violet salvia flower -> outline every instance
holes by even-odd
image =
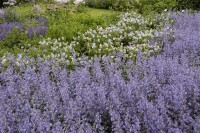
[[[47,28],[48,27],[42,26],[38,26],[36,27],[32,27],[27,29],[28,35],[27,33],[28,37],[33,38],[35,34],[36,35],[39,35],[44,36],[46,34]]]
[[[6,22],[2,24],[0,24],[0,41],[3,40],[6,35],[12,32],[13,28],[18,28],[16,29],[23,30],[24,28],[24,27],[23,23],[19,22]]]
[[[42,17],[37,17],[39,18],[36,17],[34,21],[38,24],[40,25],[47,26],[47,20],[46,19]]]
[[[41,26],[26,28],[25,29],[24,23],[20,22],[7,22],[0,24],[0,41],[4,39],[7,34],[11,33],[14,28],[16,28],[20,31],[25,31],[26,29],[28,37],[32,38],[34,35],[38,35],[39,37],[39,35],[43,36],[45,35],[48,28],[47,27],[47,23],[45,19],[41,18],[38,18],[35,20],[38,25],[42,25]]]

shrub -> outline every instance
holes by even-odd
[[[70,50],[73,48],[78,55],[86,55],[90,58],[96,55],[101,55],[101,56],[110,54],[113,52],[122,52],[122,54],[128,58],[135,59],[135,57],[139,51],[142,51],[148,56],[159,51],[161,47],[161,42],[159,38],[162,38],[162,31],[164,27],[165,23],[170,23],[170,19],[163,14],[156,18],[158,19],[152,18],[145,18],[134,12],[126,13],[120,17],[120,19],[117,23],[104,28],[99,26],[95,30],[91,28],[84,33],[79,34],[78,36],[73,38],[72,42],[67,42],[68,46],[64,41],[58,41],[58,43],[54,43],[54,41],[45,39],[41,42],[45,44],[43,45],[48,45],[52,44],[52,50],[53,56],[60,57],[60,53],[66,52],[65,49]],[[83,22],[84,24],[93,25],[95,20],[85,18],[88,16],[83,16],[82,20],[79,17],[79,22]],[[148,45],[152,38],[157,38],[154,45]],[[71,55],[65,54],[66,58],[70,58]]]
[[[4,22],[19,22],[21,18],[20,19],[20,15],[16,13],[16,10],[9,8],[7,8],[3,10],[4,12],[2,16],[3,17],[1,17]]]
[[[90,7],[98,8],[107,9],[111,8],[115,10],[119,10],[123,11],[127,9],[130,9],[131,7],[132,1],[134,0],[85,0],[85,4]]]
[[[0,46],[1,45],[4,47],[9,48],[14,50],[15,48],[19,48],[21,41],[26,40],[27,40],[27,35],[24,29],[21,28],[24,28],[25,27],[20,28],[18,27],[14,28],[16,27],[13,27],[12,31],[11,31],[5,35],[2,42],[0,42]]]
[[[185,9],[191,9],[200,10],[200,1],[198,0],[177,0],[178,4],[178,8]]]
[[[31,27],[27,29],[28,34],[27,32],[28,37],[33,38],[35,35],[44,36],[46,35],[47,27],[43,26],[38,26],[36,27]]]
[[[13,28],[23,29],[24,27],[23,23],[17,22],[5,22],[7,23],[0,24],[0,40],[2,41],[6,35],[12,32]]]
[[[111,19],[110,15],[96,18],[91,18],[91,15],[85,14],[80,13],[75,16],[69,16],[73,14],[64,14],[58,14],[63,17],[55,15],[56,19],[53,17],[49,17],[49,25],[46,37],[46,39],[43,39],[37,43],[37,49],[41,51],[45,50],[47,52],[40,52],[42,57],[55,57],[59,59],[64,58],[71,61],[71,58],[75,53],[77,58],[81,58],[82,55],[84,55],[91,59],[95,55],[103,56],[111,54],[114,52],[121,52],[125,56],[134,60],[136,56],[139,51],[143,51],[146,56],[149,56],[158,52],[161,50],[162,43],[161,39],[163,35],[163,28],[166,23],[171,23],[170,17],[166,17],[166,14],[163,14],[156,17],[146,18],[134,12],[130,12],[120,16],[119,18],[114,15]],[[47,13],[53,16],[57,12]],[[155,44],[148,44],[154,39]],[[106,26],[111,22],[116,23],[112,25]],[[88,31],[88,27],[95,27],[90,29]],[[96,26],[100,24],[102,26]],[[170,30],[169,33],[173,33]]]
[[[116,18],[117,14],[113,15],[116,17],[107,18],[109,19],[105,18],[108,16],[100,16],[94,17],[90,14],[87,12],[87,8],[86,8],[81,5],[80,4],[77,8],[78,13],[74,14],[69,12],[66,13],[65,9],[59,9],[56,11],[48,11],[46,15],[47,17],[48,15],[48,26],[47,37],[54,38],[60,38],[64,36],[68,41],[72,41],[73,39],[73,37],[78,36],[78,32],[83,33],[89,28],[96,28],[97,25],[108,25]],[[110,16],[112,15],[107,15]],[[81,12],[83,13],[80,13]]]
[[[76,9],[78,13],[86,13],[87,11],[87,10],[84,4],[79,4]]]
[[[0,42],[1,46],[12,49],[19,48],[20,48],[21,43],[23,43],[27,41],[27,40],[31,41],[31,39],[35,39],[35,37],[45,36],[46,34],[47,28],[46,24],[47,24],[46,20],[42,18],[36,18],[32,20],[28,25],[23,23],[24,22],[8,22],[0,24]]]
[[[16,0],[8,0],[2,3],[4,4],[2,5],[7,6],[13,6],[17,3]]]
[[[109,9],[109,6],[110,8],[112,4],[111,0],[85,0],[85,4],[90,7],[94,7],[98,8]]]
[[[114,0],[116,1],[112,1],[112,7],[111,5],[112,9],[116,10],[125,11],[129,9],[131,9],[132,4],[131,0]]]
[[[2,9],[0,9],[0,25],[2,23],[4,16],[4,10]]]
[[[162,0],[164,1],[158,0],[142,0],[138,1],[134,1],[134,4],[133,4],[135,8],[140,12],[138,13],[146,14],[144,15],[149,14],[154,11],[160,13],[164,11],[165,9],[169,9],[167,10],[175,8],[177,4],[176,0]]]

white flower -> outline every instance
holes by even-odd
[[[104,43],[105,46],[108,47],[108,43]]]
[[[96,48],[96,44],[94,43],[92,43],[92,49]]]
[[[1,63],[4,64],[6,63],[4,62],[8,61],[4,58]]]
[[[20,64],[17,60],[17,62],[15,62],[17,66],[20,66]]]

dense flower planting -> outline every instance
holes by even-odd
[[[36,18],[33,20],[30,21],[34,21],[35,24],[31,24],[31,22],[29,22],[30,27],[29,25],[28,27],[22,22],[7,22],[0,24],[0,41],[2,41],[6,36],[7,35],[11,33],[15,29],[19,30],[19,32],[26,32],[28,37],[32,38],[35,35],[43,35],[43,36],[45,35],[48,28],[47,27],[47,23],[45,19],[41,18]],[[35,25],[37,26],[34,26]]]
[[[136,62],[127,59],[122,52],[118,53],[114,59],[110,56],[105,56],[101,58],[96,57],[92,60],[85,58],[84,65],[80,65],[74,66],[74,72],[66,68],[66,59],[61,62],[56,59],[46,59],[38,57],[38,61],[28,57],[22,59],[22,55],[19,54],[17,59],[10,54],[8,60],[1,58],[0,69],[0,128],[1,132],[54,132],[58,133],[71,132],[85,132],[89,133],[96,132],[117,132],[121,133],[125,132],[129,133],[136,132],[198,132],[200,127],[200,116],[199,112],[200,104],[200,61],[199,57],[200,49],[199,41],[200,29],[200,20],[199,13],[192,15],[185,13],[173,14],[173,25],[168,25],[174,29],[174,34],[167,34],[167,28],[164,29],[162,40],[162,50],[150,57],[143,56],[142,49],[136,57]],[[77,58],[73,57],[75,63]]]
[[[50,48],[48,53],[44,52],[43,56],[61,58],[69,59],[70,60],[74,53],[77,57],[77,58],[83,55],[88,56],[89,58],[95,55],[99,55],[103,56],[115,52],[120,52],[126,57],[131,59],[135,59],[136,55],[137,55],[138,51],[143,51],[144,55],[148,56],[156,53],[161,50],[162,44],[161,38],[163,37],[163,32],[165,28],[168,34],[172,33],[173,29],[169,27],[165,27],[166,24],[170,24],[173,20],[170,19],[170,17],[167,17],[167,13],[164,13],[155,18],[145,18],[138,14],[134,12],[130,12],[120,16],[120,20],[118,21],[116,25],[112,25],[105,28],[99,27],[95,30],[91,29],[75,38],[73,42],[65,42],[63,37],[58,39],[51,39],[49,38],[39,42],[43,49]],[[150,44],[153,39],[154,43]]]
[[[73,3],[77,5],[78,4],[84,2],[84,0],[71,0]],[[69,0],[55,0],[55,2],[60,3],[67,3],[71,1]]]
[[[12,6],[16,4],[17,3],[16,0],[8,0],[7,2],[3,2],[3,5],[8,6]],[[3,0],[3,1],[4,1],[5,0]]]
[[[6,23],[0,24],[0,40],[3,40],[6,35],[10,33],[11,33],[14,28],[21,29],[23,29],[24,26],[23,23],[17,22],[9,22],[11,23],[7,22]]]

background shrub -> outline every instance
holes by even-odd
[[[133,0],[85,0],[85,4],[90,7],[98,8],[107,9],[111,8],[115,10],[119,10],[122,11],[128,9],[132,8],[131,7],[132,2],[133,4]]]
[[[4,12],[4,13],[1,18],[1,20],[2,18],[4,22],[19,22],[20,20],[20,16],[17,12],[16,14],[16,10],[9,8],[7,8],[3,10]]]
[[[84,4],[79,4],[76,9],[78,13],[86,13],[87,11],[87,10]]]
[[[191,9],[200,10],[200,0],[177,0],[178,4],[178,8],[181,9]]]
[[[112,1],[112,7],[114,10],[118,10],[123,11],[127,10],[131,8],[132,2],[131,0],[114,0],[116,1]]]
[[[78,32],[81,33],[82,33],[88,30],[88,28],[96,28],[97,25],[101,25],[103,26],[108,25],[111,23],[115,23],[115,21],[118,17],[117,18],[118,14],[112,14],[96,16],[93,16],[89,13],[88,12],[87,8],[86,8],[81,5],[77,7],[78,14],[74,14],[70,12],[66,12],[65,9],[59,9],[56,11],[48,11],[46,15],[48,18],[48,26],[47,37],[53,38],[57,38],[64,37],[69,41],[72,41],[73,37],[78,36]]]
[[[20,27],[15,27],[11,30],[13,31],[11,32],[6,35],[5,36],[3,39],[4,40],[0,42],[0,45],[4,47],[6,47],[12,49],[13,49],[18,47],[19,48],[21,41],[26,40],[27,40],[27,35],[25,31],[26,30],[20,29],[18,28]]]
[[[10,0],[12,3],[12,1],[16,3],[16,5],[30,2],[39,3],[52,3],[55,1],[53,0]],[[2,3],[10,1],[8,0],[1,0],[0,3],[0,8],[4,7],[6,6]],[[9,5],[10,4],[6,5],[9,6]]]
[[[135,9],[136,9],[140,12],[138,13],[144,14],[148,14],[152,12],[156,12],[160,13],[164,10],[167,9],[171,9],[175,8],[177,4],[176,0],[140,0],[138,1],[134,1],[133,6],[134,4]]]
[[[111,7],[112,3],[112,1],[110,0],[85,0],[86,5],[90,7],[100,8],[107,9],[110,7]]]
[[[0,41],[4,39],[4,38],[7,34],[11,33],[14,28],[23,29],[24,28],[24,24],[20,22],[8,22],[0,24]]]
[[[4,7],[3,6],[3,2],[7,1],[5,0],[1,0],[0,3],[0,8]]]

